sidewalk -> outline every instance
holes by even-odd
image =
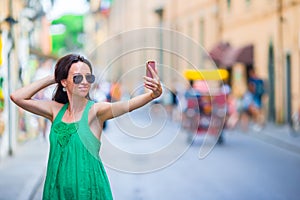
[[[27,200],[32,199],[36,191],[35,191],[42,182],[46,167],[47,158],[48,150],[48,143],[41,138],[37,138],[25,142],[19,145],[14,153],[13,157],[6,157],[0,161],[0,200]]]
[[[282,125],[278,125],[271,123],[267,123],[265,127],[261,130],[259,131],[255,131],[249,127],[247,134],[263,141],[267,143],[272,144],[295,153],[300,154],[300,132],[293,132],[291,128],[286,124]]]

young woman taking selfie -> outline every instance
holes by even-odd
[[[152,68],[147,66],[153,77],[144,76],[144,87],[150,91],[126,101],[121,101],[112,103],[108,102],[101,102],[95,103],[90,100],[89,93],[91,86],[95,80],[91,64],[85,57],[75,54],[69,54],[59,59],[56,64],[54,76],[52,75],[32,83],[17,90],[11,94],[11,100],[20,107],[30,112],[48,119],[52,122],[49,139],[50,141],[50,148],[47,169],[46,178],[44,186],[43,199],[49,199],[53,200],[58,199],[96,199],[107,200],[112,199],[112,195],[109,182],[99,154],[101,143],[101,136],[103,124],[108,119],[114,118],[143,106],[162,94],[162,89],[156,68]],[[36,93],[53,84],[58,84],[51,101],[37,100],[33,98]]]

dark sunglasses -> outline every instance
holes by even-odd
[[[83,80],[83,75],[79,74],[80,75],[75,75],[73,76],[73,80],[74,84],[80,84]],[[87,74],[89,75],[85,75],[85,78],[87,82],[91,84],[94,83],[95,79],[95,76],[91,74]]]

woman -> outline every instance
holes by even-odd
[[[113,103],[103,102],[95,103],[89,100],[89,92],[91,85],[95,80],[95,76],[92,73],[92,67],[90,62],[82,56],[74,54],[69,54],[59,59],[55,67],[55,77],[49,76],[17,90],[11,94],[12,101],[24,109],[35,114],[42,116],[52,121],[50,136],[50,148],[46,178],[44,188],[43,199],[102,199],[100,200],[112,199],[110,187],[103,165],[99,156],[101,134],[103,125],[105,121],[141,107],[161,95],[162,91],[157,71],[149,68],[154,78],[144,77],[144,84],[151,92],[140,95],[133,98],[126,102],[117,102]],[[57,82],[57,87],[54,95],[52,101],[48,101],[36,100],[32,98],[39,91]]]

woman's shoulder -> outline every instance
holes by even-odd
[[[65,105],[67,104],[60,103],[52,100],[51,102],[53,109],[58,109],[59,110]]]
[[[101,110],[106,108],[110,106],[112,104],[109,102],[102,101],[100,102],[94,102],[93,106],[94,106],[96,110]]]
[[[109,109],[110,109],[111,104],[112,103],[108,102],[102,101],[104,102],[95,102],[93,105],[93,109],[96,111],[97,115],[100,115]]]
[[[54,101],[51,101],[50,103],[52,108],[53,116],[56,116],[57,114],[62,108],[65,104]]]

